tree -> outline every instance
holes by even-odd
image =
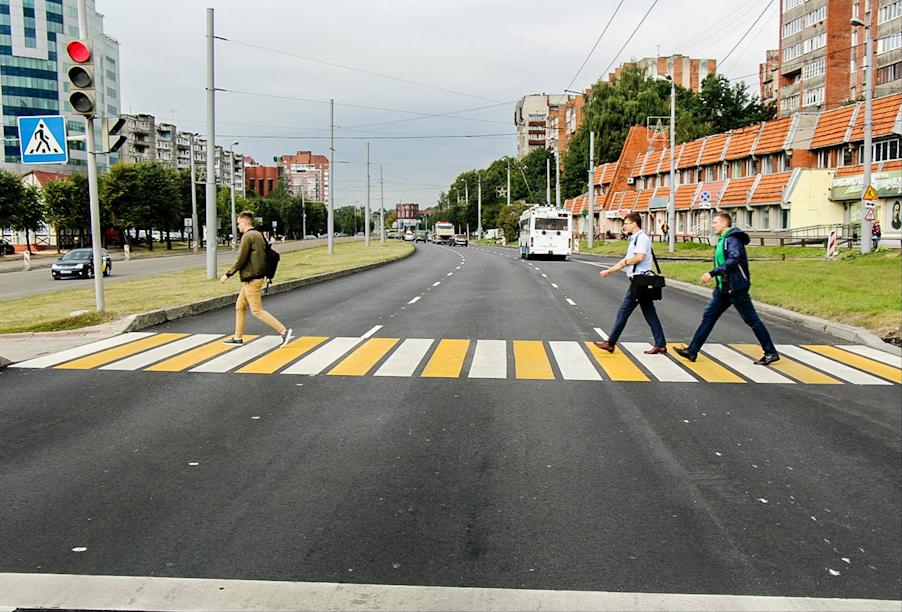
[[[83,237],[90,226],[90,211],[88,181],[84,175],[78,174],[73,174],[64,179],[52,180],[43,187],[42,194],[46,222],[54,227],[57,237],[57,251],[62,245],[61,234],[63,230],[78,231],[82,244],[86,243]],[[101,200],[101,218],[110,221],[109,207]]]
[[[496,224],[503,232],[507,241],[511,243],[517,240],[519,235],[519,219],[523,211],[531,206],[522,200],[517,200],[508,205],[503,206],[496,217]]]
[[[42,226],[44,217],[41,202],[39,190],[33,186],[24,186],[22,192],[17,209],[11,217],[11,225],[14,230],[18,232],[24,232],[26,237],[26,247],[28,252],[31,252],[30,238],[29,233],[38,231]]]

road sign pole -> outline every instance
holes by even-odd
[[[588,226],[587,245],[589,249],[593,248],[594,240],[594,162],[594,131],[590,131],[589,138],[589,170],[588,193]]]
[[[216,200],[217,192],[215,166],[215,92],[214,69],[214,8],[207,8],[207,15],[207,118],[206,162],[207,171],[205,193],[206,231],[206,271],[208,280],[214,280],[217,275],[217,233],[218,229]]]

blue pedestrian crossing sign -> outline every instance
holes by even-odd
[[[21,160],[23,164],[68,163],[68,157],[65,117],[58,116],[30,116],[18,117]]]

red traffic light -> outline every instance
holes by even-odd
[[[84,42],[77,40],[72,40],[67,43],[66,48],[68,55],[74,62],[83,63],[90,61],[92,56],[90,47]]]

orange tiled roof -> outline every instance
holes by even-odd
[[[648,210],[648,205],[652,196],[653,190],[649,189],[645,189],[637,192],[637,197],[634,209],[636,211],[644,211]]]
[[[663,150],[656,150],[647,154],[644,166],[641,172],[642,177],[643,176],[653,175],[657,173],[658,166],[661,160]]]
[[[631,172],[630,176],[635,178],[636,177],[641,176],[641,173],[645,157],[646,157],[647,153],[642,153],[640,152],[637,156]]]
[[[42,187],[46,185],[49,181],[68,179],[69,175],[65,174],[49,172],[37,170],[33,170],[26,173],[22,178],[30,174],[34,177],[35,181]]]
[[[724,181],[716,181],[703,183],[692,203],[692,208],[698,208],[705,205],[716,206],[724,187]],[[709,199],[707,203],[701,200],[701,194],[706,191],[709,195]]]
[[[665,198],[665,199],[669,198],[670,192],[669,187],[662,186],[654,189],[651,197],[656,198]]]
[[[902,160],[894,160],[890,161],[872,163],[872,172],[885,172],[902,169]],[[834,175],[837,177],[863,174],[863,164],[857,164],[859,165],[846,166],[837,168]]]
[[[898,115],[902,106],[902,93],[873,99],[872,108],[872,135],[876,137],[888,135],[892,133],[895,120]],[[864,108],[862,107],[855,121],[850,139],[852,142],[864,139]]]
[[[774,174],[762,175],[757,185],[749,203],[752,204],[770,204],[782,202],[784,190],[792,173],[790,172],[783,172]]]
[[[613,182],[617,164],[613,163],[607,163],[604,167],[604,171],[601,178],[601,184],[605,185]]]
[[[746,177],[730,179],[727,184],[726,188],[719,202],[718,207],[744,206],[749,198],[749,191],[755,183],[756,175]]]
[[[821,113],[819,116],[814,136],[809,149],[815,149],[838,144],[844,143],[844,138],[856,105],[849,105]]]
[[[692,200],[699,183],[691,183],[677,186],[675,200],[675,209],[682,210],[688,210],[691,206]]]
[[[743,158],[749,156],[758,134],[762,127],[761,123],[739,129],[733,131],[733,134],[725,156],[725,160],[730,160]]]
[[[786,140],[789,129],[792,123],[793,117],[791,116],[785,118],[766,122],[754,151],[754,155],[759,155],[782,151]]]
[[[728,133],[722,133],[711,136],[707,138],[702,156],[699,165],[707,165],[721,161],[726,143],[729,135]]]
[[[620,207],[620,201],[621,203],[626,192],[615,192],[611,199],[610,210],[618,210]]]
[[[633,210],[636,203],[639,194],[635,191],[626,191],[620,205],[621,208],[626,209]]]
[[[698,156],[704,142],[704,139],[699,139],[684,143],[682,152],[676,168],[681,169],[694,167],[698,166],[697,162]]]

